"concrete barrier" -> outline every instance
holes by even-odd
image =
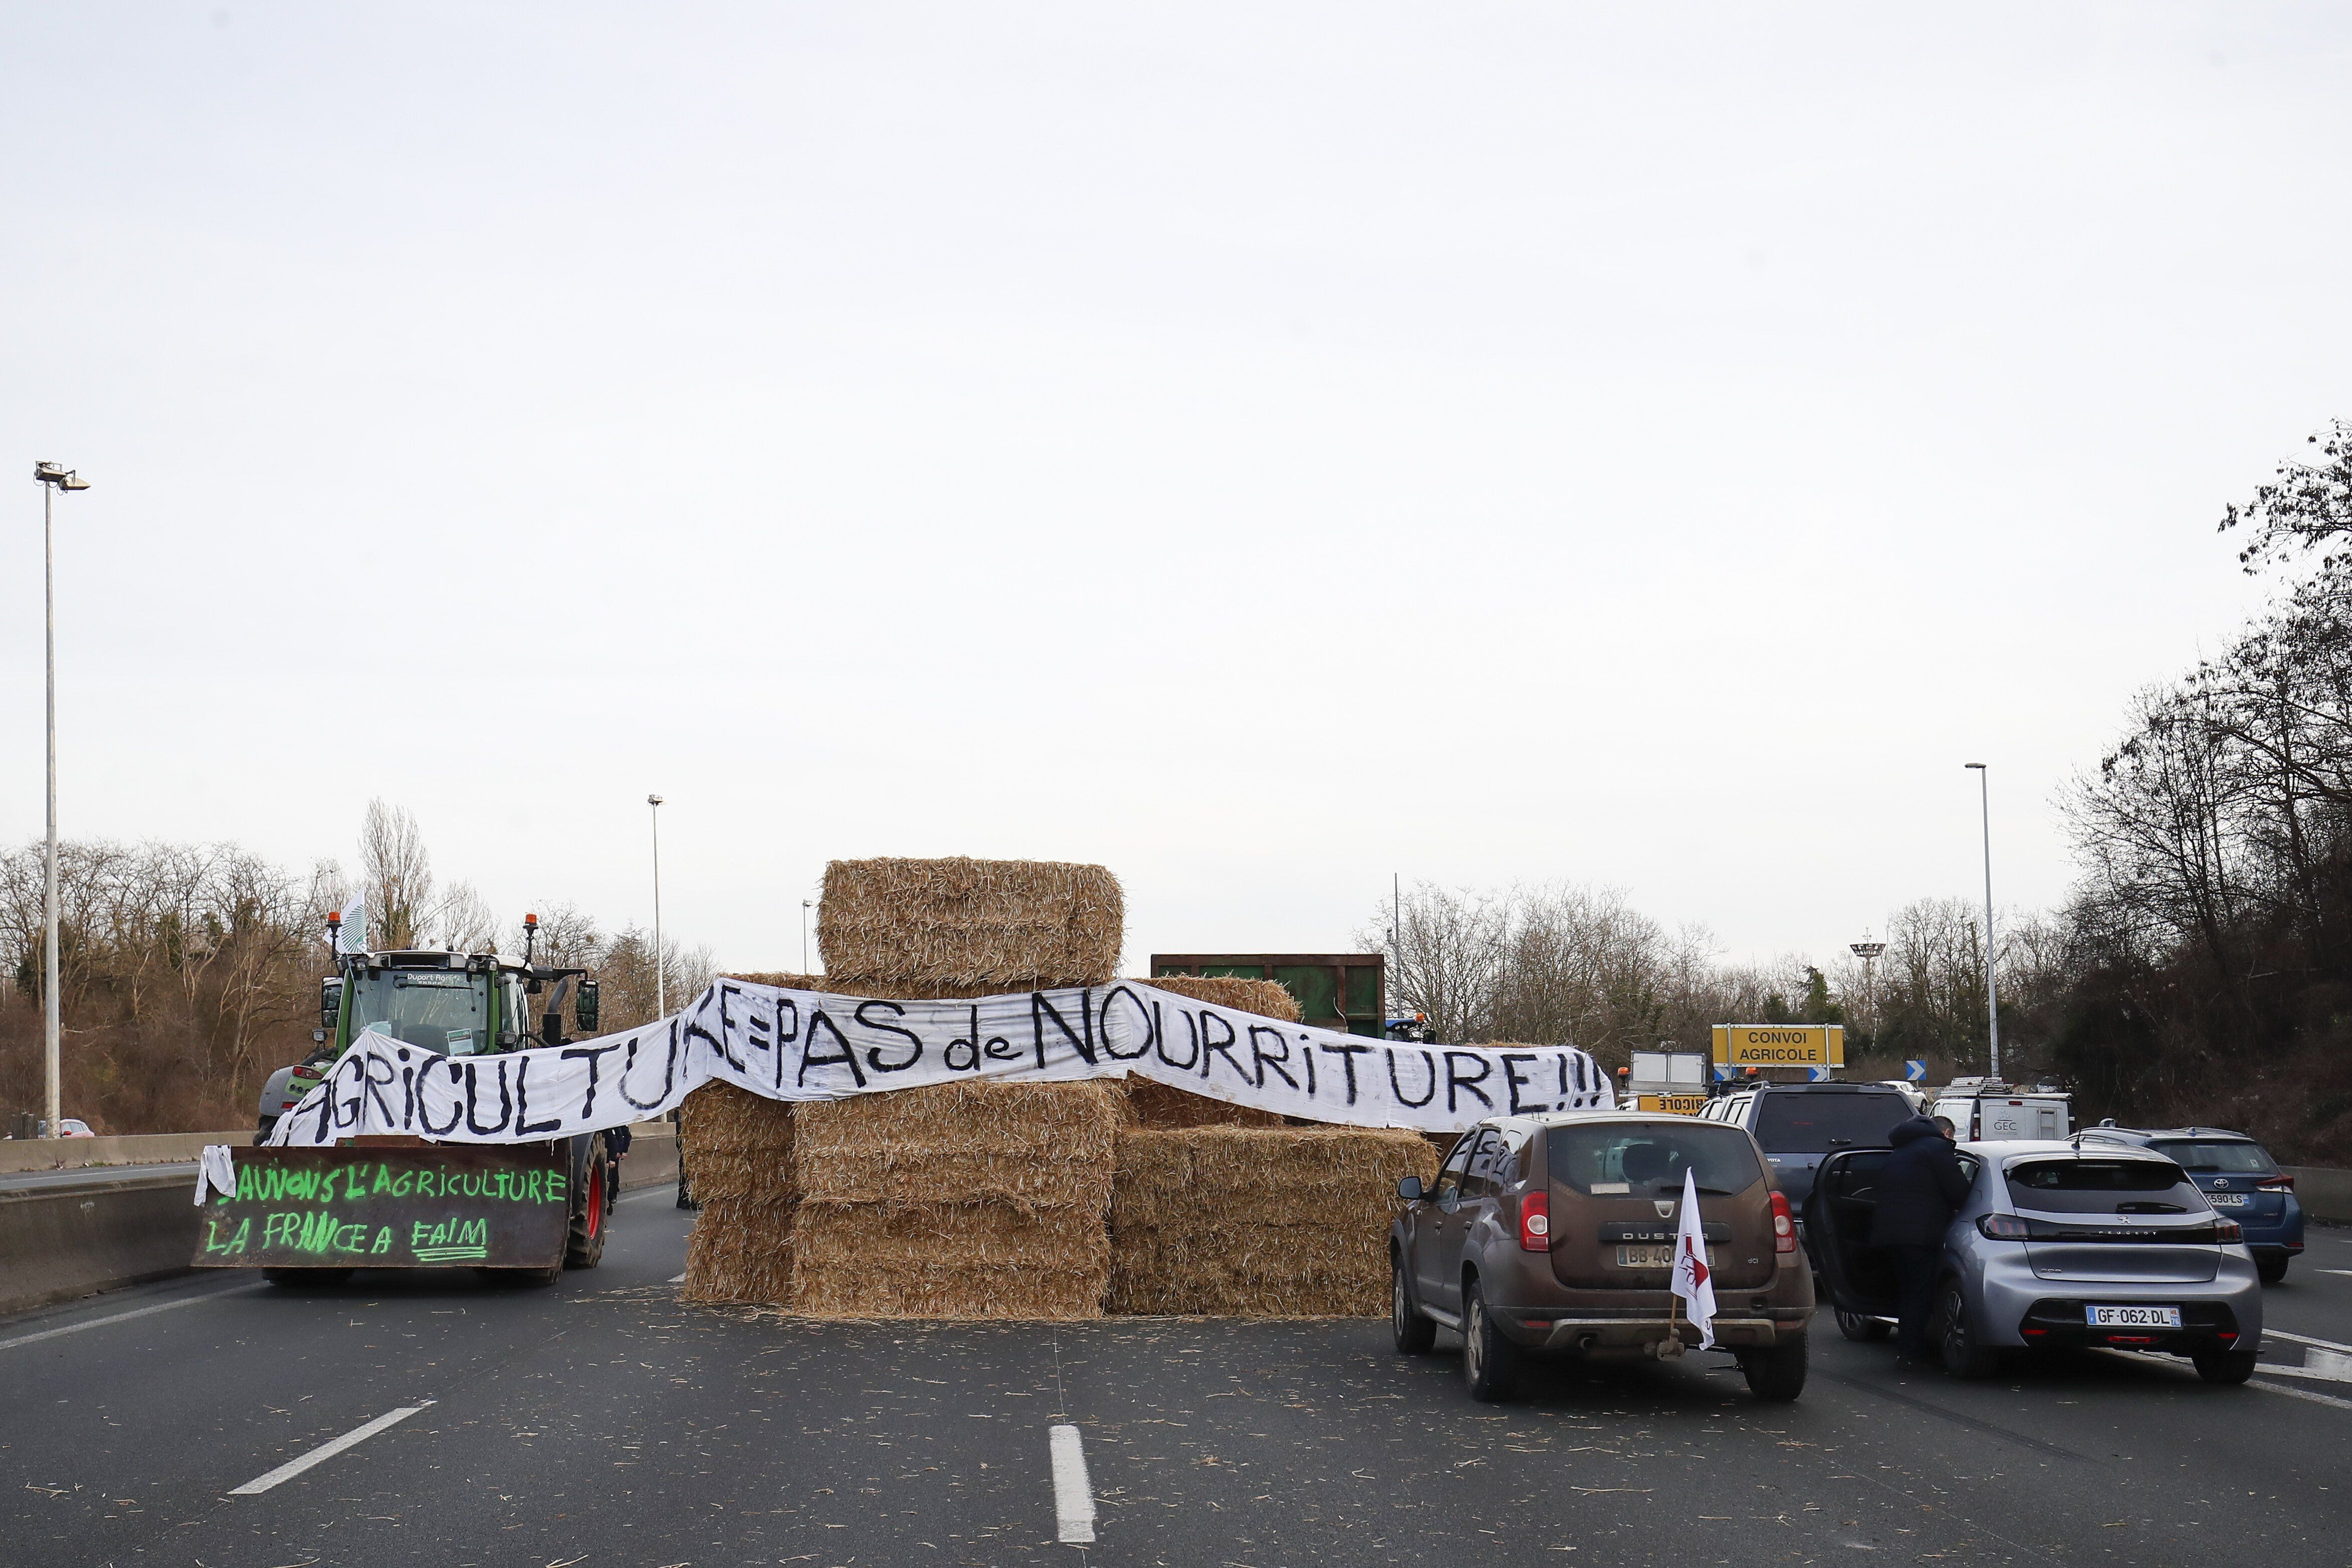
[[[2336,1223],[2352,1223],[2352,1170],[2320,1167],[2280,1167],[2295,1178],[2295,1192],[2307,1218]]]
[[[197,1240],[199,1212],[193,1204],[194,1176],[184,1173],[141,1175],[134,1172],[62,1186],[0,1193],[0,1312],[16,1312],[185,1271]]]
[[[180,1163],[195,1160],[205,1145],[251,1145],[255,1134],[250,1128],[232,1131],[38,1140],[0,1139],[0,1175],[58,1169]]]
[[[184,1170],[143,1174],[134,1168],[91,1170],[87,1179],[0,1193],[0,1313],[15,1312],[185,1272],[197,1243],[202,1211],[193,1203],[194,1174]],[[667,1185],[678,1176],[677,1134],[667,1124],[643,1124],[622,1163],[623,1192]],[[196,1148],[175,1158],[194,1159]]]

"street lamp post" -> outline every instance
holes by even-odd
[[[46,641],[47,827],[45,871],[45,954],[44,984],[46,1134],[54,1139],[61,1134],[61,1035],[59,986],[59,913],[57,789],[52,502],[57,490],[78,491],[89,487],[75,472],[52,462],[36,462],[35,477],[44,489],[44,568]]]
[[[1869,1021],[1871,1048],[1876,1050],[1874,984],[1873,967],[1875,958],[1884,953],[1885,943],[1866,938],[1863,941],[1850,944],[1850,951],[1864,961],[1865,972],[1865,1002]]]
[[[666,956],[663,948],[660,896],[658,837],[658,809],[665,798],[656,793],[649,793],[646,800],[651,810],[654,900],[654,963],[656,983],[656,1017],[666,1017]]]
[[[1984,763],[1969,763],[1964,768],[1979,773],[1985,882],[1985,953],[1989,1023],[1989,1076],[1997,1081],[2000,1078],[2000,1051],[1998,1030],[1998,1014],[1994,971],[1994,930],[1990,855],[1989,770]]]

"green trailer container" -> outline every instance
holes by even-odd
[[[1154,954],[1150,961],[1151,976],[1181,975],[1273,979],[1286,987],[1299,1004],[1304,1022],[1313,1026],[1380,1039],[1386,1037],[1383,955],[1377,954],[1298,955]]]

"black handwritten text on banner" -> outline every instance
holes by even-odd
[[[1591,1058],[1580,1049],[1399,1045],[1218,1008],[1136,983],[945,1001],[890,1001],[719,980],[682,1012],[641,1029],[568,1044],[487,1056],[448,1057],[373,1032],[361,1036],[320,1086],[281,1118],[271,1143],[308,1146],[359,1134],[404,1134],[458,1143],[507,1143],[557,1138],[665,1114],[701,1084],[718,1081],[782,1101],[818,1101],[974,1078],[1041,1082],[1139,1076],[1223,1101],[1326,1123],[1457,1132],[1486,1115],[1611,1106],[1612,1091]]]

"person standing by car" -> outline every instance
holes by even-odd
[[[1899,1360],[1920,1362],[1927,1357],[1927,1327],[1945,1236],[1970,1186],[1959,1166],[1948,1134],[1927,1117],[1915,1117],[1895,1126],[1888,1135],[1893,1152],[1881,1169],[1877,1207],[1872,1218],[1870,1244],[1889,1253],[1897,1282]]]

